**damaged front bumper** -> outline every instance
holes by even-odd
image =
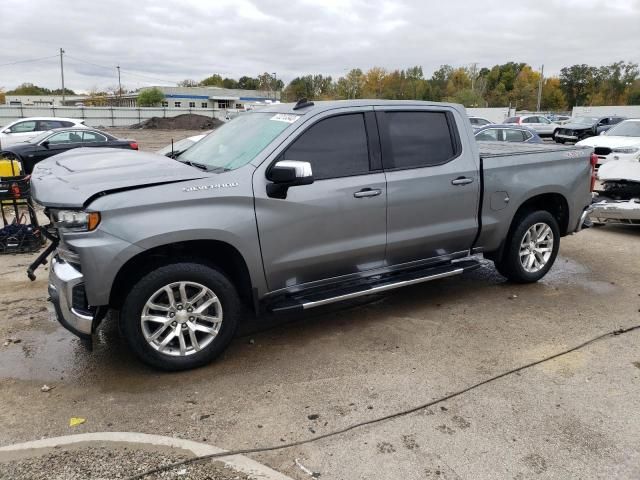
[[[636,198],[629,200],[604,200],[594,203],[591,207],[590,219],[595,223],[600,224],[604,224],[633,225],[640,226],[640,199]]]
[[[49,294],[55,310],[58,321],[68,330],[85,340],[90,340],[95,327],[100,319],[98,310],[88,306],[84,289],[84,278],[81,272],[68,263],[61,259],[56,254],[51,261],[49,276]]]

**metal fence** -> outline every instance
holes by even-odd
[[[227,116],[227,112],[223,109],[197,108],[135,107],[103,107],[37,106],[24,106],[18,105],[12,106],[0,105],[0,126],[6,125],[18,119],[30,117],[61,117],[77,119],[82,119],[87,126],[98,127],[125,127],[133,125],[154,117],[168,118],[184,114],[196,114],[222,120]]]

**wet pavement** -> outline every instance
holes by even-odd
[[[167,375],[140,364],[127,349],[113,319],[105,323],[91,353],[54,321],[46,300],[46,271],[40,269],[37,282],[29,283],[23,271],[31,256],[0,257],[0,404],[0,446],[50,436],[102,431],[138,431],[202,441],[227,449],[272,445],[303,439],[418,405],[518,366],[555,353],[607,331],[640,323],[639,255],[640,229],[606,226],[563,239],[557,264],[544,280],[534,285],[507,285],[490,264],[464,276],[419,285],[307,315],[248,320],[226,353],[209,367]],[[325,478],[516,478],[639,478],[640,469],[640,331],[594,343],[586,348],[484,386],[465,395],[417,413],[298,447],[251,457],[296,479],[310,478],[294,461]],[[86,418],[85,424],[69,428],[70,417]]]

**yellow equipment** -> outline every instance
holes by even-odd
[[[0,178],[14,177],[17,176],[22,175],[22,167],[21,162],[17,160],[13,160],[2,158],[0,158]]]

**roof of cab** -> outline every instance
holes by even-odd
[[[369,99],[360,99],[356,100],[316,101],[310,101],[312,105],[302,107],[294,110],[296,103],[288,103],[272,104],[255,109],[256,112],[279,113],[284,113],[300,115],[305,115],[311,113],[316,114],[328,110],[353,107],[382,106],[424,107],[428,106],[437,107],[451,107],[464,113],[464,107],[458,104],[435,102],[431,102],[412,100],[391,100]]]

